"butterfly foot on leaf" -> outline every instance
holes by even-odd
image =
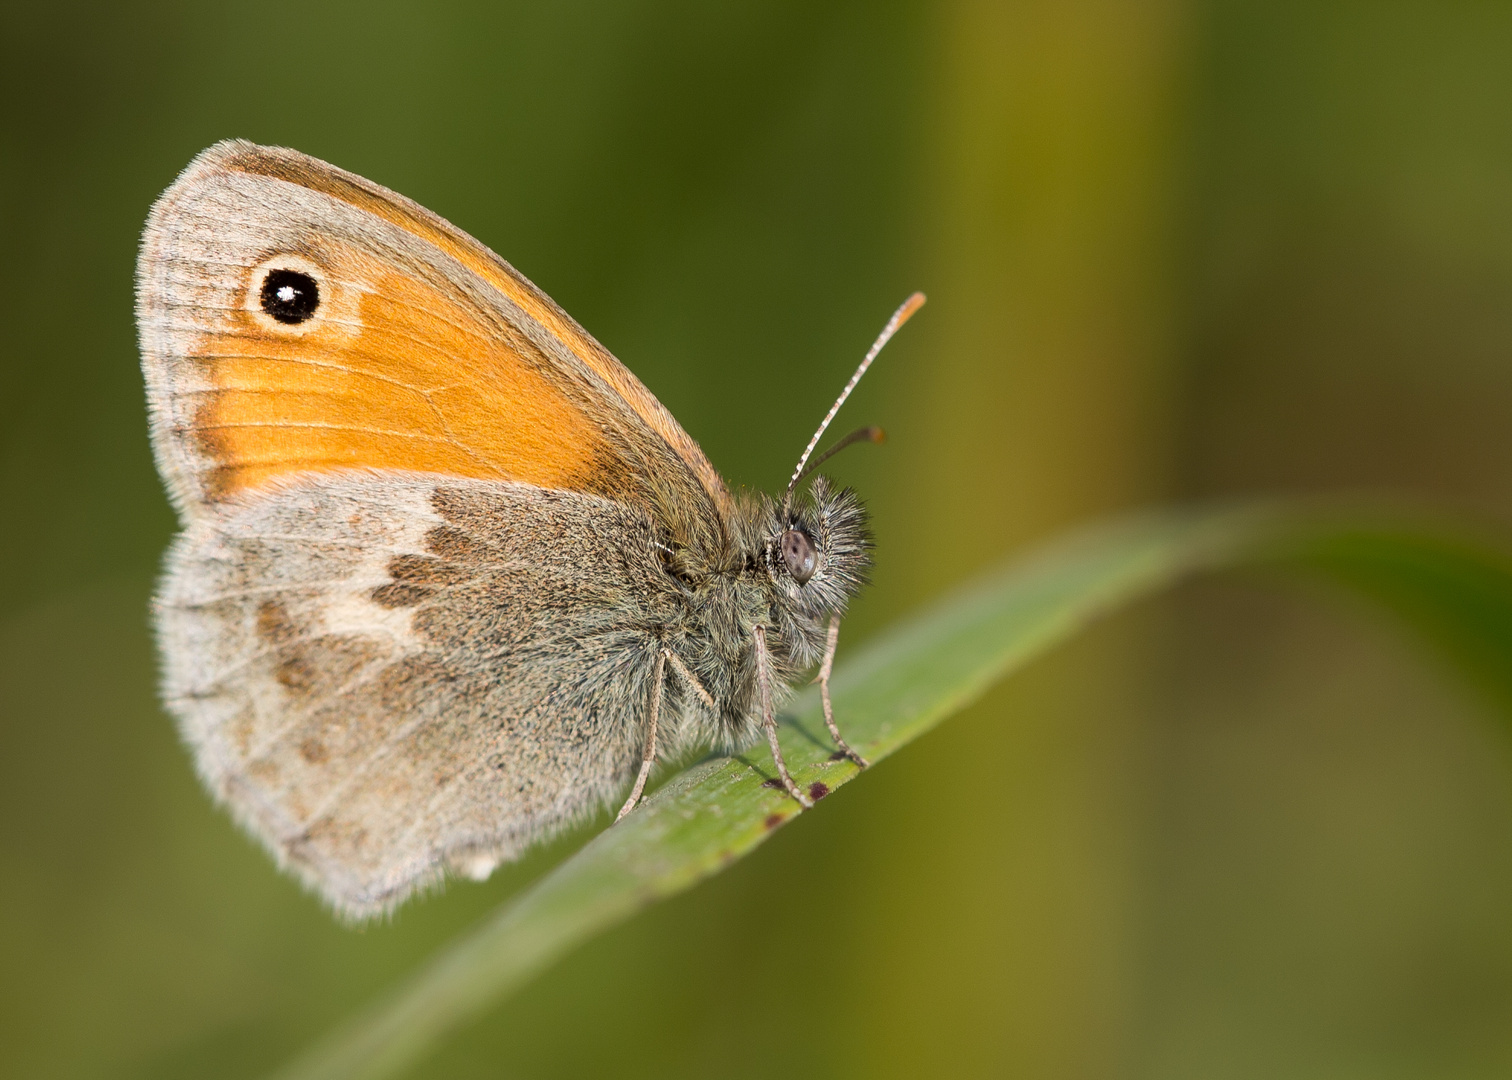
[[[771,777],[762,783],[761,787],[784,791],[806,809],[812,808],[814,800],[805,795],[802,790],[790,776]],[[812,787],[824,787],[824,794],[828,793],[828,787],[819,783]]]

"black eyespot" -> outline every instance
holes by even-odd
[[[791,576],[800,584],[807,582],[813,575],[816,566],[817,556],[812,540],[806,533],[798,529],[788,529],[781,538],[781,548],[784,561]]]
[[[316,280],[304,272],[285,268],[271,270],[265,275],[260,294],[260,304],[265,313],[280,323],[295,325],[306,321],[313,316],[320,302],[319,289]]]

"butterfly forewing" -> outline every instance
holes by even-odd
[[[192,515],[204,504],[291,473],[357,467],[439,472],[448,475],[511,480],[647,503],[677,531],[717,529],[730,504],[722,483],[697,446],[635,378],[520,275],[476,241],[398,194],[293,151],[229,141],[204,152],[160,199],[149,218],[138,273],[138,318],[159,462],[181,509]],[[297,322],[279,318],[273,274],[307,276],[317,300],[309,317]]]

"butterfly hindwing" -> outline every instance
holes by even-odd
[[[228,501],[220,513],[193,523],[173,550],[157,609],[166,666],[165,695],[208,783],[264,844],[344,913],[361,918],[389,908],[451,867],[477,874],[622,792],[637,758],[637,722],[657,646],[645,619],[664,600],[651,523],[642,512],[601,498],[511,483],[445,480],[420,475],[339,473],[312,477]]]

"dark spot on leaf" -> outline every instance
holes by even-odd
[[[810,785],[808,791],[810,798],[816,801],[823,798],[829,794],[830,790],[826,784],[816,781]]]
[[[779,790],[785,790],[785,787],[779,778],[772,778],[763,782],[762,787]]]
[[[783,823],[784,819],[782,815],[773,813],[764,820],[764,827],[769,831],[774,829]]]
[[[830,762],[837,762],[847,760],[848,756],[844,751],[836,750],[826,759]]]

